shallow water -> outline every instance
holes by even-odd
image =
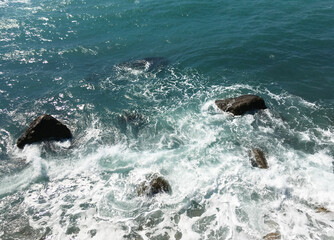
[[[333,67],[334,31],[332,21],[334,14],[333,3],[329,1],[301,3],[297,1],[271,3],[264,1],[213,1],[209,3],[194,1],[80,1],[7,1],[0,2],[0,160],[0,239],[261,239],[269,233],[278,233],[282,239],[334,239],[334,205],[333,196],[334,128]],[[44,113],[51,114],[69,126],[74,136],[72,141],[32,144],[21,150],[16,147],[16,140],[33,119]],[[237,96],[243,94],[255,94],[263,97],[269,109],[238,117],[221,112],[214,104],[214,100]],[[137,195],[138,185],[151,173],[159,173],[171,184],[172,194],[159,194],[151,198]],[[253,147],[261,148],[266,153],[269,169],[252,168],[248,154]],[[152,58],[159,61],[142,63],[144,58]]]

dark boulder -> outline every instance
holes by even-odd
[[[45,114],[40,116],[33,121],[29,126],[25,132],[21,135],[17,141],[17,146],[22,149],[25,145],[37,142],[48,140],[60,140],[73,138],[72,137],[71,131],[63,124],[53,117]]]
[[[147,176],[147,180],[140,184],[140,185],[137,190],[137,192],[139,196],[143,195],[150,196],[150,197],[155,195],[159,193],[171,193],[171,187],[167,180],[157,174],[151,174]]]
[[[263,151],[261,149],[257,148],[253,148],[250,152],[250,157],[252,166],[254,167],[263,168],[261,169],[266,169],[268,168],[268,164]]]
[[[220,110],[224,111],[229,112],[233,114],[234,115],[241,115],[245,113],[245,112],[252,111],[260,109],[265,109],[267,108],[264,101],[261,97],[254,95],[244,95],[234,98],[230,98],[222,100],[216,100],[215,103]]]

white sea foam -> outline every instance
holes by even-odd
[[[115,126],[108,126],[96,115],[87,116],[82,125],[81,133],[70,147],[70,142],[55,143],[53,150],[58,154],[46,153],[44,144],[28,146],[22,151],[12,147],[12,154],[24,158],[31,164],[19,173],[1,179],[1,194],[15,190],[26,189],[24,204],[27,209],[34,209],[28,214],[30,225],[35,229],[49,227],[53,230],[45,239],[105,239],[111,236],[115,239],[132,239],[139,236],[143,239],[163,239],[168,236],[172,239],[182,235],[182,239],[261,239],[268,233],[279,233],[282,239],[298,239],[325,238],[333,235],[333,191],[331,187],[334,177],[332,170],[333,158],[331,148],[333,141],[333,128],[323,128],[315,123],[311,116],[306,116],[303,123],[298,123],[288,114],[303,114],[311,105],[312,111],[321,111],[318,107],[287,93],[275,94],[265,89],[242,85],[203,87],[199,74],[189,72],[185,76],[173,68],[168,80],[151,79],[154,75],[134,76],[128,80],[120,78],[106,78],[100,83],[101,91],[118,91],[127,85],[121,86],[119,81],[128,81],[135,85],[127,90],[128,100],[137,99],[136,91],[140,90],[143,94],[140,99],[155,104],[154,112],[141,128],[130,122],[121,122],[125,126],[122,132]],[[262,95],[273,108],[240,117],[236,117],[220,111],[214,104],[215,99],[236,96],[245,92]],[[147,174],[160,173],[172,186],[172,194],[159,194],[152,198],[137,195],[138,185],[145,181]],[[251,167],[248,153],[253,146],[264,150],[269,166],[268,170]],[[321,207],[332,212],[317,212]],[[285,112],[279,112],[283,104]],[[146,81],[139,81],[142,76]],[[136,128],[136,135],[131,133]]]

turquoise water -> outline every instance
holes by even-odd
[[[268,234],[277,233],[283,239],[334,239],[334,191],[333,187],[334,137],[334,23],[334,5],[333,1],[181,1],[170,0],[164,1],[78,1],[2,0],[0,6],[0,239],[261,239]],[[56,142],[28,145],[22,151],[15,146],[16,140],[33,119],[44,113],[51,114],[68,126],[74,135],[72,142]],[[264,98],[269,109],[235,118],[218,110],[213,102],[217,99],[235,97],[242,94],[255,94]],[[150,173],[159,173],[171,184],[172,194],[160,194],[152,198],[137,196],[137,187]],[[247,152],[254,147],[259,147],[266,153],[269,169],[258,169],[251,166]],[[155,63],[138,66],[138,59],[153,58]],[[320,212],[319,208],[326,209],[330,212]]]

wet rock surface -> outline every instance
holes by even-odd
[[[190,203],[190,204],[186,212],[187,216],[191,218],[196,217],[198,217],[202,215],[205,211],[205,207],[196,202],[197,201],[192,200]]]
[[[70,130],[66,126],[56,119],[50,115],[45,114],[40,116],[33,121],[29,126],[25,132],[21,135],[17,141],[18,148],[22,149],[27,144],[43,141],[52,140],[58,140],[56,141],[72,138],[72,134]]]
[[[330,213],[330,212],[327,208],[323,207],[318,207],[317,209],[316,207],[316,212],[319,213]]]
[[[250,156],[250,160],[253,167],[257,167],[259,168],[266,169],[268,168],[268,164],[264,153],[261,149],[257,148],[253,148],[250,152],[249,154]]]
[[[241,115],[247,112],[261,109],[265,109],[267,108],[264,101],[261,97],[254,95],[244,95],[234,98],[230,98],[222,100],[216,100],[215,103],[220,110],[224,111],[229,112],[233,114],[234,115]]]
[[[150,197],[155,195],[159,193],[171,193],[171,187],[167,180],[157,174],[150,174],[145,182],[141,183],[137,190],[138,195],[141,196],[143,195],[150,196]]]
[[[280,233],[276,232],[272,233],[270,233],[264,236],[263,239],[266,240],[276,240],[281,239],[281,237]]]

